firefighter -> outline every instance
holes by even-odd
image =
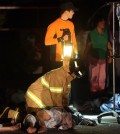
[[[70,62],[69,57],[64,58],[64,62],[65,61],[63,66],[59,68],[52,70],[46,73],[42,76],[39,78],[28,87],[25,97],[26,99],[26,106],[28,111],[32,108],[36,108],[40,109],[48,107],[59,106],[64,107],[69,105],[69,97],[71,81],[76,78],[76,76],[74,72],[70,68]]]

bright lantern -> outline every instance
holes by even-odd
[[[73,46],[71,45],[64,45],[63,48],[63,58],[67,56],[67,57],[71,57],[72,55],[73,50]]]

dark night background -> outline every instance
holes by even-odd
[[[21,103],[23,100],[23,98],[18,97],[18,94],[22,96],[26,90],[29,85],[40,76],[45,73],[44,69],[45,63],[49,61],[48,56],[49,58],[50,48],[44,46],[44,39],[46,30],[48,25],[58,17],[59,17],[59,5],[66,0],[0,0],[0,92],[1,90],[0,97],[0,104],[11,104],[11,102],[17,104]],[[78,44],[78,48],[84,48],[84,46],[81,42],[83,41],[82,38],[85,31],[89,30],[88,22],[96,12],[99,9],[103,6],[106,7],[99,11],[107,17],[108,19],[109,15],[110,6],[104,6],[112,1],[106,0],[71,0],[75,6],[79,8],[79,12],[76,12],[72,20],[74,22],[75,28]],[[76,92],[81,96],[76,96],[80,99],[84,93],[89,95],[89,91],[86,91],[89,87],[83,86],[85,85],[89,86],[87,79],[84,78],[80,80],[77,80],[77,84],[75,86],[76,89],[80,88],[79,94],[77,90]],[[82,56],[83,49],[79,49],[80,56]],[[91,25],[94,21],[92,20],[89,24]],[[16,9],[12,9],[13,6]],[[85,91],[83,88],[87,88]],[[84,85],[81,85],[82,82]]]

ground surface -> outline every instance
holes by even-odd
[[[81,126],[83,125],[79,126],[81,125],[76,126],[73,130],[61,131],[59,131],[55,129],[47,130],[49,131],[45,133],[48,134],[119,134],[120,132],[120,124],[118,124],[116,118],[111,116],[106,116],[108,117],[103,117],[100,124],[97,122],[97,126]],[[17,131],[15,132],[4,132],[0,133],[1,134],[26,134],[26,132],[21,131]],[[88,115],[83,115],[87,118],[90,118],[95,120],[97,121],[97,114],[96,116],[94,115],[95,116],[91,115],[90,116]]]

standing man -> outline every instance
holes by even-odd
[[[67,3],[63,3],[60,7],[61,11],[60,13],[60,17],[58,18],[48,26],[47,31],[45,37],[45,45],[47,46],[56,44],[54,45],[56,45],[55,62],[54,68],[60,67],[62,65],[63,55],[63,51],[62,51],[64,43],[69,43],[73,45],[73,49],[75,54],[77,55],[78,54],[77,47],[76,39],[75,34],[73,21],[72,23],[69,19],[72,19],[75,12],[75,11],[79,10],[75,7],[74,7],[73,3],[69,2],[65,2]]]

